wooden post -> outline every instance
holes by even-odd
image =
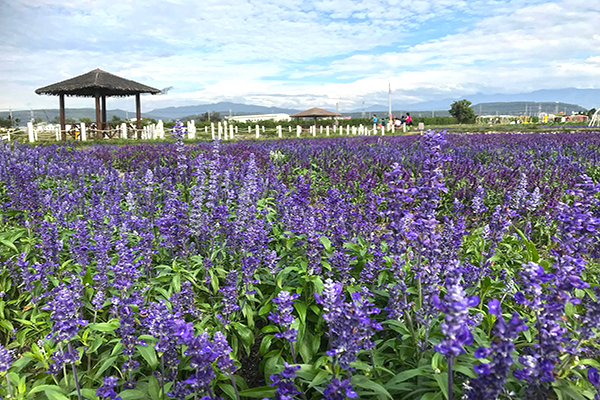
[[[136,127],[138,131],[137,134],[138,140],[141,136],[141,105],[140,94],[136,92]]]
[[[60,118],[61,140],[65,141],[66,139],[66,129],[65,108],[65,99],[64,94],[60,94],[59,97],[59,112]]]
[[[96,119],[96,124],[97,128],[96,133],[96,139],[102,139],[102,123],[101,118],[100,99],[100,95],[96,93],[95,97]]]
[[[107,119],[106,100],[106,96],[104,95],[103,94],[101,99],[102,101],[102,118],[103,130],[107,125]]]

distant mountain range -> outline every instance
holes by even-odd
[[[452,102],[464,98],[472,102],[476,114],[484,115],[503,114],[524,114],[527,109],[528,114],[536,115],[539,111],[548,113],[563,112],[567,114],[593,108],[600,108],[600,89],[572,89],[542,90],[526,93],[508,95],[504,94],[489,95],[485,94],[478,94],[455,98],[451,98],[414,104],[392,104],[395,114],[408,111],[425,116],[435,110],[434,115],[441,116],[448,115],[448,111]],[[281,113],[292,114],[301,110],[276,107],[269,107],[229,102],[221,102],[210,104],[161,108],[142,113],[142,116],[156,119],[169,120],[203,114],[207,112],[229,115],[260,114]],[[93,108],[66,108],[66,117],[78,120],[85,117],[95,120],[95,112]],[[51,121],[58,116],[58,109],[35,109],[32,114],[36,118]],[[122,119],[135,116],[135,113],[117,109],[107,110],[107,117],[109,121],[115,115]],[[21,125],[31,119],[31,110],[26,110],[13,111],[13,117],[21,120]],[[367,114],[387,112],[387,105],[373,105],[363,110]],[[354,117],[361,117],[362,109],[342,113]],[[0,118],[8,117],[8,112],[0,112]]]
[[[550,114],[559,113],[570,114],[574,112],[584,112],[588,110],[578,105],[559,102],[495,102],[491,103],[482,103],[471,105],[477,115],[537,115],[541,112]],[[408,112],[415,116],[449,116],[449,106],[445,109],[440,109],[428,110],[425,108],[408,108],[402,109],[397,106],[393,106],[393,114],[396,115]],[[388,108],[384,106],[373,106],[365,109],[365,113],[368,117],[373,114],[387,114]],[[344,113],[354,118],[362,116],[362,112]]]
[[[600,108],[600,89],[581,89],[570,88],[566,89],[546,89],[526,93],[512,94],[484,94],[480,93],[453,98],[449,98],[438,100],[419,103],[405,104],[392,104],[393,110],[448,110],[453,101],[464,99],[471,101],[475,105],[491,103],[523,102],[524,103],[554,103],[559,102],[568,104],[577,105],[584,109]],[[365,109],[366,112],[379,111],[384,111],[388,109],[388,105],[374,105]],[[352,112],[362,112],[357,109]]]
[[[232,115],[265,114],[279,113],[292,114],[302,110],[273,107],[269,107],[236,103],[228,102],[220,102],[218,103],[176,107],[170,107],[151,110],[147,114],[156,118],[171,119],[181,118],[187,116],[203,114],[210,111],[212,113],[218,112],[222,115],[229,115],[230,111]]]

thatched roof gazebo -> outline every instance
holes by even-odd
[[[330,118],[337,117],[341,116],[341,114],[323,109],[315,107],[295,114],[290,115],[290,117],[299,118]]]
[[[64,96],[89,97],[95,97],[95,102],[97,133],[97,137],[101,139],[101,132],[106,122],[106,96],[121,97],[136,96],[136,104],[137,129],[141,130],[141,109],[140,94],[144,93],[159,94],[161,91],[134,81],[122,78],[99,69],[95,69],[85,74],[73,78],[40,88],[35,91],[38,94],[55,95],[59,95],[60,112],[61,136],[62,140],[66,140],[65,108]]]

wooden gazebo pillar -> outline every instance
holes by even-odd
[[[140,93],[136,93],[136,118],[137,138],[141,140],[141,102]]]
[[[96,133],[96,138],[101,140],[102,136],[102,132],[101,134],[102,128],[101,114],[100,105],[100,96],[97,92],[97,94],[95,94],[95,101],[96,121],[97,128]]]
[[[59,119],[60,117],[61,140],[65,141],[66,139],[66,129],[65,108],[65,95],[60,93],[59,98]]]
[[[103,127],[107,126],[107,119],[106,100],[106,96],[104,95],[102,95],[102,121]]]

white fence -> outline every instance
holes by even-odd
[[[366,126],[362,125],[354,126],[319,126],[313,125],[306,129],[297,124],[295,131],[289,125],[286,130],[280,125],[276,126],[274,134],[272,128],[268,130],[270,134],[266,135],[267,129],[263,126],[258,125],[248,127],[248,132],[240,132],[237,125],[230,124],[226,121],[217,122],[198,130],[194,121],[188,121],[185,129],[185,138],[193,140],[197,139],[228,140],[253,138],[258,139],[265,136],[282,138],[286,137],[294,137],[339,136],[382,136],[388,133],[394,134],[397,128],[406,133],[406,126],[397,127],[392,124],[386,126],[378,125]],[[165,132],[164,123],[159,120],[156,124],[148,125],[139,130],[131,124],[125,123],[114,126],[109,125],[106,129],[98,131],[95,124],[87,124],[82,123],[66,126],[67,139],[81,141],[103,139],[160,140],[170,136],[169,131]],[[27,125],[28,142],[61,140],[60,126],[51,124],[43,125],[35,125],[29,121]],[[420,123],[419,130],[425,129]]]

